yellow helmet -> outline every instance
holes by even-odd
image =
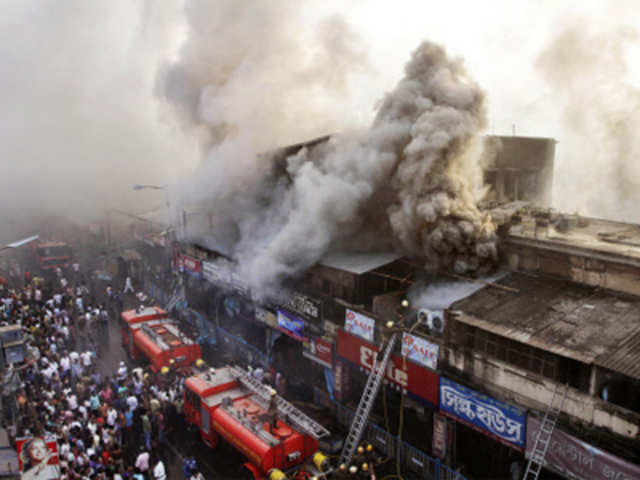
[[[165,366],[163,366],[160,371],[161,371],[161,373],[166,375],[169,371],[169,367]]]
[[[204,363],[204,360],[200,358],[198,358],[195,362],[195,364],[197,367],[201,367]]]
[[[361,445],[357,447],[357,453],[361,454],[364,453],[364,447]]]
[[[172,365],[175,363],[175,359],[171,358],[169,361],[169,364]]]
[[[373,451],[373,445],[371,444],[367,444],[366,448],[367,452],[369,452]]]

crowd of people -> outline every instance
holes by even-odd
[[[105,375],[98,366],[105,338],[118,310],[111,287],[100,295],[88,286],[80,272],[74,268],[72,280],[65,278],[60,270],[49,280],[25,275],[23,285],[0,285],[0,320],[3,325],[21,325],[27,350],[27,360],[22,367],[6,369],[3,385],[2,406],[3,423],[14,445],[22,438],[27,439],[22,445],[23,478],[50,478],[44,474],[47,468],[57,468],[61,479],[165,480],[167,476],[166,453],[166,439],[173,429],[183,429],[183,378],[176,372],[155,374],[139,367],[131,369],[122,361],[116,371]],[[194,458],[190,457],[184,463],[183,474],[185,479],[203,480]],[[59,466],[49,465],[49,459],[57,453]],[[50,439],[56,443],[55,450],[48,446]],[[98,304],[98,298],[104,298],[104,303]],[[132,287],[127,284],[127,295]]]

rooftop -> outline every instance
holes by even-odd
[[[529,214],[524,214],[520,223],[511,225],[508,234],[507,240],[523,243],[535,242],[539,245],[552,249],[574,248],[590,250],[596,252],[624,257],[632,261],[640,262],[640,225],[586,217],[579,217],[575,215],[564,215],[552,214],[550,219],[538,219],[538,224],[536,228],[536,218]],[[544,224],[547,220],[548,226]]]
[[[571,282],[546,275],[535,275],[513,272],[498,282],[507,289],[488,286],[453,304],[451,308],[462,312],[459,321],[510,339],[589,364],[594,363],[640,380],[640,298]]]
[[[333,252],[326,255],[318,262],[320,265],[352,273],[359,275],[371,271],[388,264],[403,257],[403,255],[398,253],[392,252],[361,253],[349,252]]]

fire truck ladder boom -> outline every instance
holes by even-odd
[[[185,296],[184,286],[179,286],[176,290],[165,307],[165,310],[168,312],[176,306],[180,301],[184,300]]]
[[[317,439],[329,436],[330,432],[328,430],[278,395],[276,401],[278,412],[283,418],[288,420],[293,427]],[[262,383],[242,369],[237,367],[231,367],[231,373],[237,380],[264,400],[269,402],[271,388]]]
[[[552,434],[561,411],[569,387],[556,384],[551,401],[547,408],[542,422],[537,433],[533,449],[524,475],[522,480],[536,480],[545,462],[545,457],[551,441]],[[563,389],[562,390],[558,407],[554,406],[556,399],[559,394],[559,389]]]
[[[370,373],[360,401],[351,424],[349,433],[345,440],[341,454],[339,464],[349,465],[360,441],[367,424],[368,418],[386,371],[387,366],[398,335],[394,333],[388,340],[384,348],[382,359],[378,361],[379,353],[374,363],[373,367]]]

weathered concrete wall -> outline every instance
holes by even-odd
[[[472,377],[473,381],[482,385],[499,399],[510,400],[516,405],[543,411],[551,401],[556,384],[540,376],[494,359],[490,359],[478,354],[447,348],[443,348],[442,353],[446,364],[451,368]],[[612,433],[628,439],[634,439],[640,432],[640,414],[628,410],[570,388],[567,394],[562,411],[588,428],[602,427],[607,429]]]
[[[504,252],[512,270],[520,270],[552,274],[579,283],[606,288],[612,290],[636,295],[640,295],[640,267],[621,259],[603,254],[598,255],[588,251],[581,254],[574,252],[555,251],[545,248],[537,248],[514,243],[507,240],[504,244]]]

